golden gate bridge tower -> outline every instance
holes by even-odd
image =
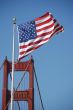
[[[22,72],[24,72],[21,78],[21,79],[17,85],[17,86],[18,87],[14,88],[13,101],[14,102],[18,103],[14,106],[18,105],[17,106],[19,107],[15,108],[13,106],[13,110],[33,110],[37,110],[38,109],[39,110],[44,110],[43,104],[40,91],[38,82],[36,74],[34,67],[34,61],[32,57],[27,61],[22,62],[18,62],[20,61],[14,62],[14,75],[16,71],[17,73],[18,71],[19,78],[21,73],[22,75]],[[10,110],[11,100],[11,89],[9,89],[9,86],[8,88],[10,82],[9,81],[9,75],[12,80],[11,76],[12,70],[12,62],[7,59],[7,56],[4,61],[3,66],[4,67],[3,70],[4,70],[3,75],[3,81],[2,96],[2,105],[1,109],[2,108],[1,110]],[[42,107],[36,107],[37,109],[36,109],[35,108],[35,106],[36,103],[34,99],[35,99],[34,96],[34,89],[35,91],[34,86],[34,77],[35,77],[37,88],[38,93],[40,102],[38,106],[40,105]],[[21,83],[25,76],[25,74],[28,74],[28,89],[24,89],[23,87],[23,91],[21,88],[19,89],[18,89]],[[27,102],[27,108],[23,107],[22,109],[21,106],[23,105],[20,106],[21,103],[19,102]],[[18,82],[16,81],[15,81],[16,83]],[[42,108],[40,109],[38,108]],[[16,79],[17,81],[17,78]],[[23,84],[24,86],[24,83]],[[37,98],[37,95],[36,96]],[[38,101],[37,102],[38,104]]]
[[[33,59],[28,60],[30,61],[22,62],[15,62],[14,67],[14,71],[28,71],[29,75],[29,89],[24,91],[18,90],[20,91],[16,90],[15,90],[13,95],[14,99],[14,101],[18,101],[16,102],[21,101],[27,101],[28,103],[28,110],[34,110],[34,78],[33,63]],[[10,102],[11,92],[12,91],[8,90],[8,77],[10,73],[12,70],[12,62],[8,61],[6,57],[6,59],[4,63],[4,75],[3,82],[2,97],[2,110],[8,110],[8,106]]]

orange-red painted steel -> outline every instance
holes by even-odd
[[[24,91],[19,90],[21,91],[15,91],[14,96],[14,101],[27,101],[28,103],[28,110],[34,110],[34,76],[33,65],[33,61],[32,57],[29,61],[23,62],[15,62],[14,66],[14,70],[17,71],[25,71],[26,68],[30,60],[30,64],[27,69],[27,70],[29,74],[29,89]],[[8,108],[7,104],[9,103],[11,95],[11,91],[9,90],[8,89],[8,76],[10,71],[11,73],[12,69],[12,62],[8,61],[6,57],[6,59],[4,63],[4,69],[3,82],[2,97],[2,110],[8,110]]]

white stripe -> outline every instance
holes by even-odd
[[[26,52],[25,53],[21,55],[19,53],[19,58],[23,57],[34,51],[36,47],[37,49],[37,47],[42,45],[47,42],[48,42],[49,38],[48,40],[40,42],[39,44],[34,45],[32,50],[28,52]],[[29,49],[25,50],[27,51]],[[31,45],[31,47],[32,47],[32,46]]]
[[[36,45],[37,45],[37,44],[35,44],[35,42],[40,41],[38,40],[43,40],[50,37],[51,35],[52,34],[48,35],[47,35],[43,37],[38,38],[40,39],[37,38],[37,40],[34,40],[33,44],[29,46],[28,46],[25,48],[19,49],[19,52],[26,51],[35,45]],[[41,42],[45,42],[43,41],[40,42],[40,43],[38,43],[38,45],[41,43]],[[26,43],[25,44],[26,46]],[[29,44],[29,43],[28,42],[28,44]]]
[[[37,36],[42,34],[45,33],[52,31],[53,31],[54,27],[55,26],[52,27],[48,29],[43,30],[39,32],[37,32]]]
[[[47,17],[40,19],[42,20],[35,21],[35,24],[38,24],[43,22],[46,21],[52,17],[49,15]]]
[[[62,28],[61,30],[59,30],[53,34],[53,36],[57,34],[62,31],[63,33],[62,29],[63,30]],[[55,31],[56,31],[56,30],[55,29]]]
[[[60,25],[58,26],[55,28],[54,27],[53,34],[58,28],[62,27]]]
[[[54,24],[55,26],[58,25],[58,22],[55,22]]]
[[[52,19],[49,23],[46,23],[40,26],[36,26],[36,30],[38,30],[50,25],[54,23]]]
[[[23,57],[27,55],[33,51],[35,50],[32,50],[28,52],[21,55],[19,53],[19,58],[18,58],[19,60],[22,56]]]

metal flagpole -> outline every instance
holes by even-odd
[[[14,89],[13,91],[14,85],[14,58],[15,48],[14,50],[15,46],[15,32],[16,22],[16,18],[14,16],[13,21],[13,43],[12,56],[12,76],[11,89],[11,110],[13,110],[13,97]]]

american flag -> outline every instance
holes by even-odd
[[[64,30],[62,26],[58,23],[56,19],[54,19],[51,13],[48,12],[42,16],[31,21],[29,21],[25,23],[18,25],[18,29],[19,43],[19,60],[21,59],[30,53],[38,48],[45,43],[54,35],[58,33],[63,31]]]

